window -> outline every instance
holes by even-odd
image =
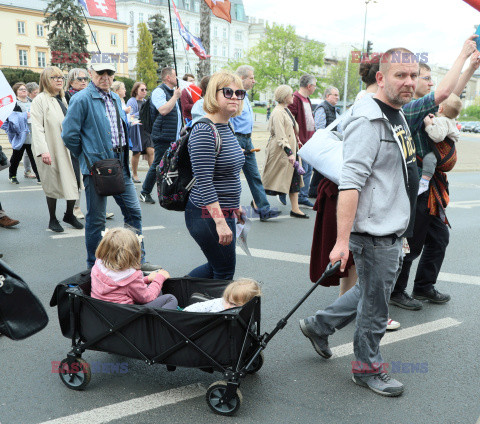
[[[227,37],[227,29],[225,28],[223,28],[223,38],[226,39]]]
[[[46,53],[44,52],[37,52],[37,63],[39,68],[45,68],[46,66]]]
[[[240,31],[236,31],[235,36],[235,40],[238,41],[242,41],[242,32]]]
[[[97,35],[97,31],[93,31],[90,36],[90,42],[93,44],[95,44],[98,39]]]
[[[200,9],[200,5],[199,1],[195,0],[194,1],[194,11],[197,13],[199,13]]]
[[[222,56],[225,57],[226,57],[226,47],[222,47]]]
[[[185,69],[185,73],[191,73],[189,64],[186,62],[185,64],[185,68],[183,69]]]
[[[240,21],[243,21],[245,18],[244,12],[244,8],[242,4],[237,4],[235,5],[236,9],[236,19]]]
[[[144,22],[143,13],[139,13],[139,23],[143,23]]]
[[[218,37],[218,29],[215,25],[214,28],[214,37]]]
[[[213,48],[213,55],[216,56],[217,56],[218,50],[216,44]]]
[[[19,65],[22,66],[28,66],[28,51],[26,50],[20,49],[19,52]]]
[[[25,22],[23,21],[18,21],[17,26],[18,24],[18,34],[23,35],[27,34],[26,33],[25,28]]]
[[[117,44],[117,35],[115,34],[111,34],[111,44],[112,46],[116,46]]]
[[[234,55],[234,59],[237,60],[241,59],[242,55],[242,53],[240,49],[235,49]]]
[[[184,5],[186,10],[190,10],[191,9],[191,5],[190,0],[184,0]]]
[[[44,37],[44,26],[40,24],[37,24],[36,29],[37,27],[37,36],[40,37]]]

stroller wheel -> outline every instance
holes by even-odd
[[[209,386],[206,395],[206,400],[209,407],[217,414],[225,416],[230,416],[234,414],[240,407],[243,400],[242,394],[238,388],[234,396],[234,397],[227,402],[223,402],[222,399],[227,390],[227,381],[217,381]]]
[[[91,379],[91,370],[89,365],[86,361],[81,358],[77,358],[74,360],[67,358],[60,363],[59,370],[59,374],[60,378],[65,385],[69,388],[73,390],[83,390],[87,386]]]
[[[264,363],[264,354],[262,351],[257,357],[250,367],[247,369],[246,370],[247,374],[254,374],[258,372],[262,367]]]

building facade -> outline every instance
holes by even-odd
[[[211,71],[214,72],[226,66],[229,60],[239,60],[249,48],[249,23],[245,13],[242,0],[231,0],[232,7],[231,12],[232,20],[231,24],[212,15],[210,29],[210,49],[207,53],[211,55]],[[129,26],[128,37],[128,64],[130,75],[134,79],[136,62],[142,58],[137,58],[138,23],[148,23],[149,18],[159,12],[163,16],[167,25],[169,21],[168,0],[117,0],[117,11],[119,19],[126,22]],[[186,51],[186,44],[179,33],[176,19],[172,9],[172,24],[177,68],[179,76],[188,73],[196,74],[199,58],[190,50]],[[200,0],[176,0],[175,3],[184,26],[195,36],[200,36]]]
[[[43,23],[44,11],[48,4],[47,0],[0,0],[0,26],[3,35],[0,41],[0,68],[20,68],[40,72],[52,63],[52,53],[47,42],[48,31]],[[126,57],[123,62],[121,54],[127,50],[127,39],[128,25],[123,22],[106,18],[88,18],[92,30],[93,36],[85,22],[85,30],[89,40],[88,49],[90,53],[98,50],[94,41],[95,37],[102,53],[109,55],[117,64],[117,75],[122,76],[128,76],[128,64]]]

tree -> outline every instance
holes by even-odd
[[[343,100],[344,94],[345,70],[346,61],[339,61],[336,65],[331,68],[328,77],[324,80],[328,85],[332,85],[339,89],[340,96],[340,100]],[[350,60],[348,72],[348,77],[347,100],[354,100],[359,91],[359,63],[353,63]]]
[[[285,27],[274,23],[271,26],[267,24],[265,34],[257,45],[248,51],[246,57],[242,62],[247,63],[255,68],[256,91],[261,91],[267,88],[273,89],[282,84],[292,84],[296,83],[301,75],[301,73],[293,71],[293,58],[298,56],[301,71],[314,74],[315,68],[323,65],[324,50],[324,44],[311,40],[310,41],[302,39],[295,33],[294,27],[290,25]],[[234,63],[230,66],[236,66],[240,63]]]
[[[145,23],[139,23],[137,28],[138,28],[137,62],[135,69],[137,80],[142,81],[146,84],[149,90],[153,90],[157,84],[157,65],[153,59],[153,51],[152,36]]]
[[[165,67],[173,65],[173,58],[169,51],[172,47],[172,43],[170,33],[167,27],[163,16],[159,13],[150,17],[148,24],[148,28],[152,36],[153,50],[153,59],[157,65],[157,75],[160,76],[161,70]]]
[[[44,13],[45,17],[44,22],[49,31],[48,36],[48,44],[52,52],[52,64],[57,66],[64,70],[69,70],[87,62],[90,55],[87,50],[88,42],[84,27],[84,20],[80,6],[72,0],[51,0],[48,4]]]
[[[203,46],[208,54],[210,53],[210,33],[211,11],[206,2],[201,0],[200,11],[200,37]],[[199,80],[205,76],[211,75],[210,66],[210,58],[208,58],[203,60],[199,60],[197,72]]]

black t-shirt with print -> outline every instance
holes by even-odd
[[[415,146],[408,126],[399,109],[394,108],[375,98],[375,100],[391,124],[402,145],[403,153],[406,161],[408,180],[407,191],[409,196],[411,213],[408,227],[403,236],[406,237],[413,237],[413,228],[415,217],[416,202],[418,194],[419,185]]]

